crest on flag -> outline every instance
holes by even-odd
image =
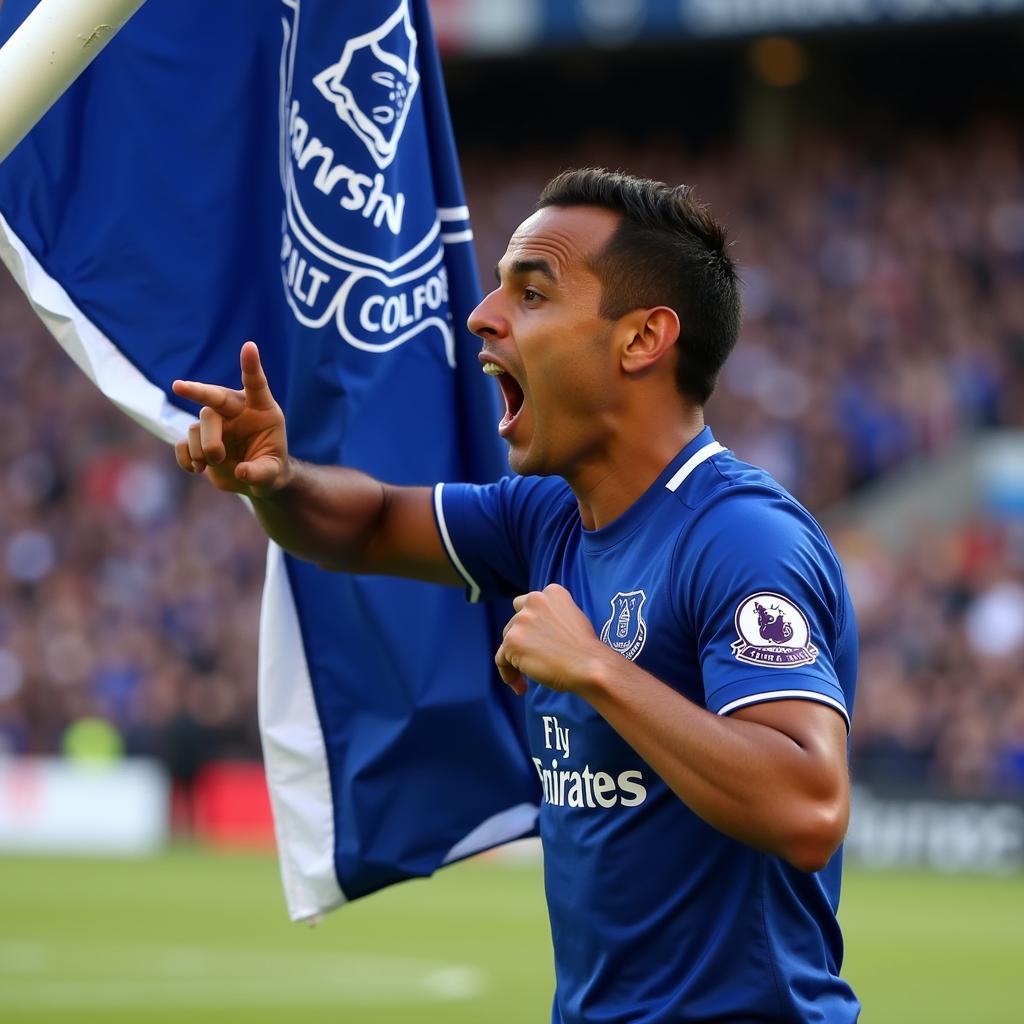
[[[468,219],[466,208],[437,210],[431,176],[422,172],[431,159],[423,121],[416,32],[405,0],[375,27],[350,37],[337,58],[337,39],[325,40],[319,26],[303,25],[303,12],[310,0],[281,0],[287,11],[281,58],[281,169],[286,201],[280,252],[282,280],[289,309],[302,327],[317,329],[332,325],[345,343],[362,351],[381,355],[415,339],[438,343],[450,367],[456,363],[443,244],[456,238],[441,231]],[[365,23],[372,7],[351,13]],[[457,239],[468,241],[472,234],[464,230]]]
[[[395,12],[382,24],[372,31],[348,40],[338,61],[326,68],[312,80],[327,100],[333,103],[339,116],[365,144],[379,168],[385,169],[394,158],[412,99],[420,80],[415,61],[417,43],[406,1],[402,0]]]

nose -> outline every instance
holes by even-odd
[[[507,333],[508,325],[500,309],[499,289],[496,289],[483,298],[467,319],[467,326],[472,333],[482,338],[491,338],[500,337]]]

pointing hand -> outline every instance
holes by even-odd
[[[242,347],[240,354],[242,390],[235,390],[216,385],[175,379],[172,386],[173,393],[202,405],[198,422],[189,428],[187,439],[176,442],[175,453],[179,466],[187,472],[204,473],[218,489],[259,497],[265,496],[287,484],[290,473],[284,414],[272,395],[254,342],[248,341]]]

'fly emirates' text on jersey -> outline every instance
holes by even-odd
[[[531,756],[544,790],[540,824],[556,969],[554,1024],[672,1024],[707,1021],[848,1024],[858,1017],[859,1003],[839,974],[843,940],[835,917],[840,891],[841,852],[820,872],[809,875],[720,833],[693,814],[583,698],[531,685],[526,699]],[[439,531],[473,598],[518,595],[557,582],[568,590],[603,642],[708,711],[722,715],[765,700],[804,699],[825,703],[850,723],[858,658],[854,616],[838,559],[814,519],[767,474],[736,459],[704,430],[676,458],[636,503],[604,529],[583,529],[574,495],[561,478],[507,478],[489,486],[439,484],[434,494]]]

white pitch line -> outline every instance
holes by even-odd
[[[252,1006],[400,1005],[471,1000],[488,990],[487,974],[473,966],[377,953],[320,952],[204,947],[139,947],[58,943],[0,942],[0,1005],[28,1014],[79,1009],[120,1009],[151,1006],[154,1000],[173,1008]]]

